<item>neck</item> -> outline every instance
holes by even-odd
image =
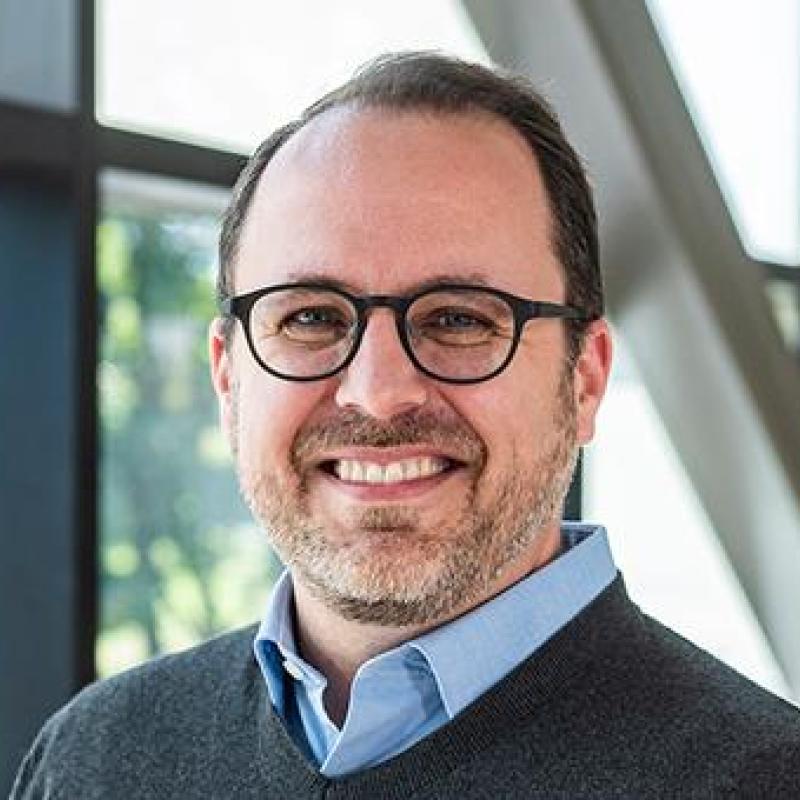
[[[293,574],[296,642],[301,656],[326,676],[327,684],[324,699],[325,708],[332,722],[341,728],[347,715],[352,682],[360,666],[374,657],[464,614],[491,599],[556,557],[560,548],[560,527],[556,525],[537,537],[533,547],[524,553],[483,592],[441,619],[432,620],[423,624],[399,627],[360,622],[346,619],[319,600],[303,581],[301,575]]]
[[[332,722],[340,728],[344,722],[348,706],[352,682],[359,667],[372,658],[416,637],[425,630],[425,626],[392,627],[353,621],[342,617],[314,596],[297,576],[293,576],[296,636],[298,650],[303,658],[318,669],[328,679],[324,697],[325,708]]]

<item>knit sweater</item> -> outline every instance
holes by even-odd
[[[743,798],[800,799],[800,711],[770,695],[642,613],[628,599],[620,576],[596,600],[536,653],[446,725],[387,763],[344,778],[330,779],[321,776],[294,743],[270,705],[264,682],[252,654],[253,628],[231,633],[179,655],[168,656],[89,687],[47,722],[23,764],[11,796],[15,798],[281,798],[375,799],[460,798]]]

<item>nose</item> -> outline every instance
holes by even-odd
[[[428,401],[429,380],[415,368],[404,349],[398,335],[393,313],[390,309],[378,308],[371,313],[358,351],[353,360],[342,374],[335,398],[338,405],[343,408],[354,408],[377,419],[386,420],[424,405]]]

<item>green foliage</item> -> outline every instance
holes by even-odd
[[[216,405],[209,382],[205,338],[207,325],[214,313],[214,250],[216,223],[210,216],[114,216],[104,219],[98,228],[98,281],[101,300],[101,359],[98,378],[101,426],[101,636],[97,653],[101,675],[159,652],[183,646],[259,616],[277,564],[238,497],[232,465],[216,423]]]

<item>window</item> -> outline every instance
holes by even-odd
[[[102,215],[98,232],[98,289],[100,296],[101,343],[98,376],[101,441],[100,506],[101,625],[96,654],[98,673],[104,676],[161,652],[183,648],[226,629],[257,619],[279,565],[239,497],[229,450],[218,427],[216,401],[210,384],[205,331],[214,313],[215,255],[219,208],[228,193],[176,182],[111,172],[104,174]]]
[[[442,49],[476,60],[486,60],[485,53],[458,0],[408,0],[402,3],[377,3],[370,0],[352,0],[337,3],[315,0],[293,3],[271,3],[260,0],[231,0],[225,4],[192,0],[98,0],[98,116],[102,122],[121,127],[153,131],[196,141],[212,142],[249,153],[270,130],[294,117],[312,100],[347,79],[355,67],[382,51],[404,49]]]
[[[33,5],[25,0],[9,0],[0,4],[0,98],[19,103],[63,111],[71,111],[77,106],[77,72],[73,47],[77,22],[75,4],[61,0],[40,0]]]
[[[800,5],[794,0],[767,0],[757,3],[740,0],[647,0],[675,74],[704,145],[746,250],[756,259],[789,264],[800,264]]]

